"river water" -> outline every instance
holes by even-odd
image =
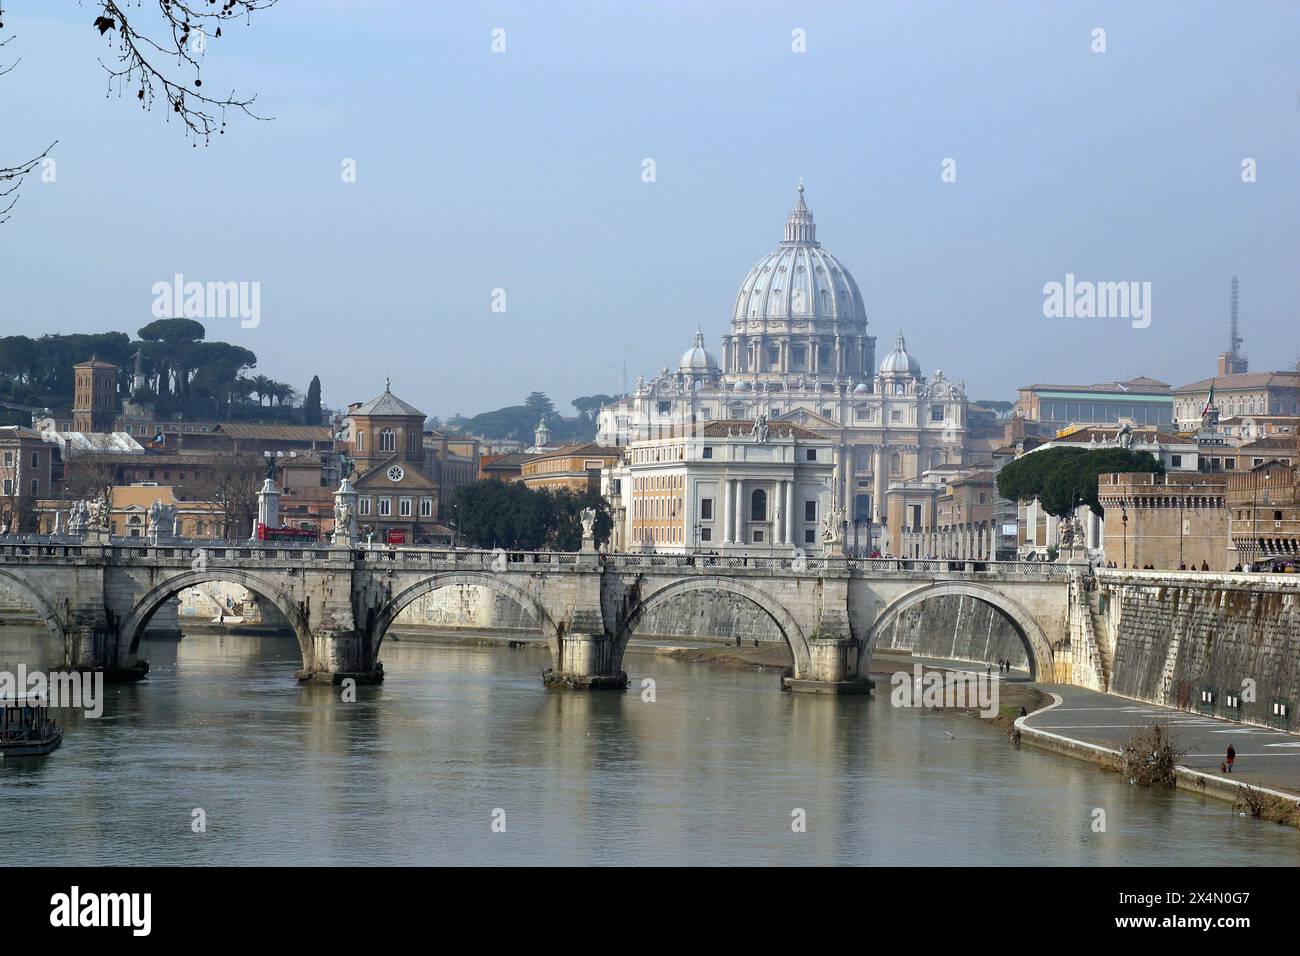
[[[887,692],[869,700],[780,693],[775,674],[726,670],[639,653],[626,656],[634,687],[624,694],[546,690],[540,680],[545,651],[385,642],[386,683],[358,689],[356,702],[343,702],[339,688],[295,682],[299,656],[294,638],[199,634],[141,644],[153,670],[142,684],[110,686],[101,719],[61,710],[65,744],[47,759],[0,762],[0,844],[6,864],[728,864],[1079,865],[1089,864],[1294,865],[1300,858],[1300,833],[1235,815],[1225,803],[1182,793],[1139,791],[1085,763],[1011,746],[1003,733],[962,715],[891,709]],[[44,630],[0,626],[0,666],[58,666],[58,648]],[[640,681],[654,679],[656,701],[643,702]],[[1106,832],[1092,832],[1095,807],[1106,811]],[[796,809],[806,814],[806,833],[791,829]],[[203,812],[207,830],[194,833],[195,809]]]

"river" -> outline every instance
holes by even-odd
[[[1238,816],[1224,803],[1187,794],[1136,789],[1086,763],[1011,746],[1003,733],[957,714],[891,709],[886,692],[870,700],[780,693],[775,674],[721,669],[636,652],[625,659],[634,684],[625,694],[546,690],[540,680],[545,650],[386,642],[382,655],[388,679],[345,703],[339,688],[294,681],[299,659],[293,638],[194,634],[181,641],[145,641],[140,652],[153,666],[144,683],[110,686],[101,719],[61,710],[65,744],[47,759],[0,762],[0,844],[6,864],[676,864],[1129,865],[1294,865],[1300,858],[1300,832]],[[58,666],[58,649],[45,630],[0,626],[0,665]],[[1106,810],[1106,832],[1093,832],[1094,808]],[[654,679],[655,701],[641,699],[644,677]],[[795,810],[806,814],[806,832],[792,831]],[[202,810],[205,832],[194,832],[195,810]]]

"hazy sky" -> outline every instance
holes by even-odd
[[[232,116],[226,134],[196,149],[164,107],[148,112],[111,92],[98,60],[116,49],[92,29],[93,5],[67,0],[5,0],[2,63],[22,60],[0,83],[0,166],[29,157],[56,138],[57,181],[29,179],[11,221],[0,227],[0,334],[138,329],[151,320],[152,284],[181,272],[188,279],[261,283],[261,325],[210,319],[209,334],[255,350],[261,371],[302,389],[318,373],[330,405],[373,397],[390,374],[395,392],[431,414],[476,413],[545,390],[565,412],[573,396],[619,390],[625,345],[632,375],[675,364],[698,324],[716,351],[745,272],[778,242],[801,175],[822,243],[855,273],[882,357],[900,326],[925,370],[967,380],[971,398],[1014,398],[1014,387],[1036,381],[1083,383],[1148,374],[1179,385],[1208,375],[1226,345],[1229,277],[1240,275],[1244,349],[1256,370],[1294,364],[1300,339],[1300,3],[1272,3],[566,3],[283,2],[209,43],[204,88],[255,93],[270,123]],[[1070,273],[1082,280],[1152,282],[1152,324],[1140,330],[1124,319],[1045,319],[1043,285]],[[492,29],[505,29],[506,53],[491,52]],[[341,163],[356,159],[357,182],[341,182]],[[507,312],[491,311],[493,289],[505,288]],[[956,160],[956,183],[940,181],[945,158]],[[1257,182],[1242,182],[1244,158],[1256,161]],[[655,160],[657,182],[642,182],[643,159]],[[1105,29],[1106,52],[1092,52],[1094,28]],[[794,29],[806,31],[806,53],[792,51]]]

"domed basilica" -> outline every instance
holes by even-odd
[[[638,379],[632,394],[600,410],[598,443],[624,445],[719,420],[791,421],[833,439],[835,444],[834,503],[849,521],[883,523],[888,483],[916,478],[929,469],[965,463],[967,402],[963,389],[938,370],[928,379],[898,332],[893,349],[877,367],[863,297],[849,269],[817,241],[814,218],[804,201],[803,184],[786,222],[782,241],[748,271],[736,295],[730,326],[721,343],[721,362],[706,348],[700,331],[675,368],[664,367],[652,380]]]

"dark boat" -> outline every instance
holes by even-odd
[[[29,695],[15,699],[0,698],[0,757],[39,756],[49,754],[61,744],[63,731],[49,716],[49,708],[43,698]]]

